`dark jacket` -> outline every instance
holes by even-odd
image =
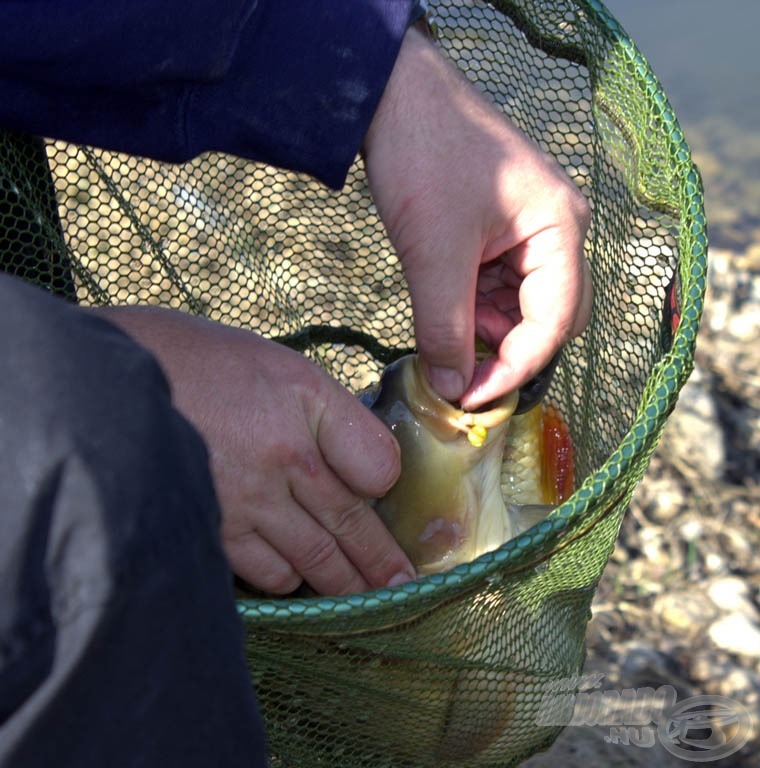
[[[121,0],[37,0],[30,2],[0,0],[0,127],[175,162],[187,160],[207,150],[217,150],[305,172],[336,188],[341,186],[363,139],[393,66],[409,17],[412,0]]]

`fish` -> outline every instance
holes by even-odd
[[[563,423],[556,410],[548,410],[541,401],[531,403],[527,412],[519,414],[520,392],[512,391],[481,409],[468,411],[438,395],[428,381],[417,354],[407,354],[385,368],[378,385],[361,394],[362,401],[388,426],[400,445],[401,473],[395,485],[382,497],[371,501],[375,510],[406,553],[420,576],[442,572],[492,551],[546,517],[565,498],[572,483],[572,453],[569,432],[556,426]],[[545,454],[548,446],[553,456],[561,454],[559,465]],[[554,443],[547,442],[547,435],[557,437]]]

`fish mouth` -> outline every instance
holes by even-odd
[[[407,367],[407,387],[410,394],[409,403],[416,403],[415,410],[429,422],[429,426],[442,437],[448,432],[451,438],[463,433],[474,447],[481,447],[487,442],[489,430],[506,423],[515,412],[519,401],[519,393],[515,390],[472,411],[464,410],[459,403],[453,403],[440,396],[428,381],[419,358],[415,357]]]

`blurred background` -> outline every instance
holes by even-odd
[[[646,476],[638,488],[596,598],[588,636],[587,672],[604,674],[603,690],[673,685],[680,701],[696,695],[721,695],[740,703],[754,718],[754,736],[741,752],[709,764],[715,766],[760,766],[760,378],[760,1],[748,0],[603,0],[650,64],[669,97],[703,177],[710,244],[708,293],[697,349],[695,371],[683,391]],[[683,766],[688,763],[666,752],[658,740],[651,748],[606,743],[606,728],[568,727],[550,751],[527,762],[528,766]]]
[[[760,3],[754,0],[608,0],[604,3],[630,35],[664,86],[704,176],[711,245],[736,251],[739,256],[748,253],[756,268],[760,263],[760,59],[758,55],[760,26]]]

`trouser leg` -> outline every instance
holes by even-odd
[[[235,611],[230,575],[220,546],[217,508],[203,442],[171,405],[168,387],[155,361],[121,332],[95,317],[9,277],[0,275],[0,432],[0,765],[30,768],[56,766],[263,766],[263,734],[243,656],[241,623]]]

